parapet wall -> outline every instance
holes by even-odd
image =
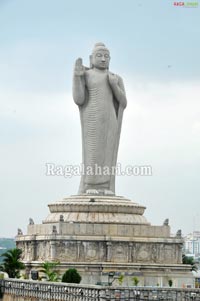
[[[52,235],[53,227],[54,226],[56,230],[56,235],[68,235],[73,236],[71,235],[88,236],[100,236],[125,237],[129,237],[133,238],[144,237],[150,238],[154,237],[161,238],[170,238],[170,226],[156,226],[136,224],[133,225],[131,224],[119,222],[120,223],[97,223],[81,222],[77,221],[77,222],[56,222],[41,224],[28,225],[27,232],[27,236],[34,235]]]
[[[1,280],[0,284],[3,295],[3,301],[9,301],[46,300],[66,300],[89,301],[93,300],[106,301],[114,300],[112,301],[127,300],[137,301],[144,300],[174,300],[178,301],[189,300],[200,300],[200,290],[198,289],[173,288],[165,287],[164,288],[158,287],[148,288],[150,287],[118,287],[90,285],[72,284],[56,283],[32,281],[24,281],[12,279],[8,279],[6,280]]]

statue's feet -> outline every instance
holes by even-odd
[[[115,194],[110,190],[106,190],[105,188],[104,193],[104,195],[113,196]]]
[[[92,189],[88,189],[87,191],[86,189],[86,194],[91,195],[101,195],[114,196],[114,193],[110,190],[104,189],[100,190]]]
[[[87,191],[86,189],[86,194],[93,195],[98,195],[99,194],[98,190],[94,189],[88,189]]]

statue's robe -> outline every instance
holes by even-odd
[[[85,174],[82,175],[79,191],[80,194],[85,192],[89,189],[102,190],[106,189],[115,193],[115,175],[112,175],[113,168],[116,164],[119,141],[123,111],[123,109],[115,98],[108,80],[108,70],[103,70],[88,69],[85,74],[86,94],[86,98],[83,105],[79,106],[82,130],[82,157]],[[119,77],[118,79],[122,89],[124,89],[123,86],[122,79]],[[94,174],[96,170],[98,174]]]

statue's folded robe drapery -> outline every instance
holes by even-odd
[[[85,74],[86,86],[86,99],[83,105],[79,106],[82,130],[82,145],[83,155],[82,153],[85,174],[82,176],[79,193],[85,193],[87,189],[107,189],[115,193],[115,176],[110,173],[116,165],[117,156],[121,127],[123,113],[123,109],[115,98],[114,96],[108,80],[108,70],[102,71],[100,70],[88,69]],[[124,89],[122,80],[118,75],[118,82],[121,89]],[[98,167],[98,173],[94,174]],[[106,173],[109,169],[110,174]]]

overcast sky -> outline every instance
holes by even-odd
[[[45,164],[49,161],[58,165],[77,164],[81,163],[81,139],[78,107],[73,102],[71,91],[73,66],[76,57],[82,57],[84,65],[89,65],[89,59],[94,43],[103,41],[111,52],[110,70],[123,78],[127,93],[128,105],[125,111],[118,160],[123,165],[151,165],[153,170],[152,177],[121,176],[117,178],[116,194],[121,195],[147,207],[145,215],[152,225],[161,225],[165,219],[169,218],[173,233],[180,229],[186,234],[194,230],[200,230],[200,58],[200,5],[196,8],[188,8],[173,6],[174,1],[148,0],[100,0],[69,0],[0,0],[0,184],[0,236],[15,237],[18,226],[25,234],[29,216],[37,223],[41,223],[48,214],[48,204],[78,192],[79,177],[66,178],[57,176],[47,177]]]

